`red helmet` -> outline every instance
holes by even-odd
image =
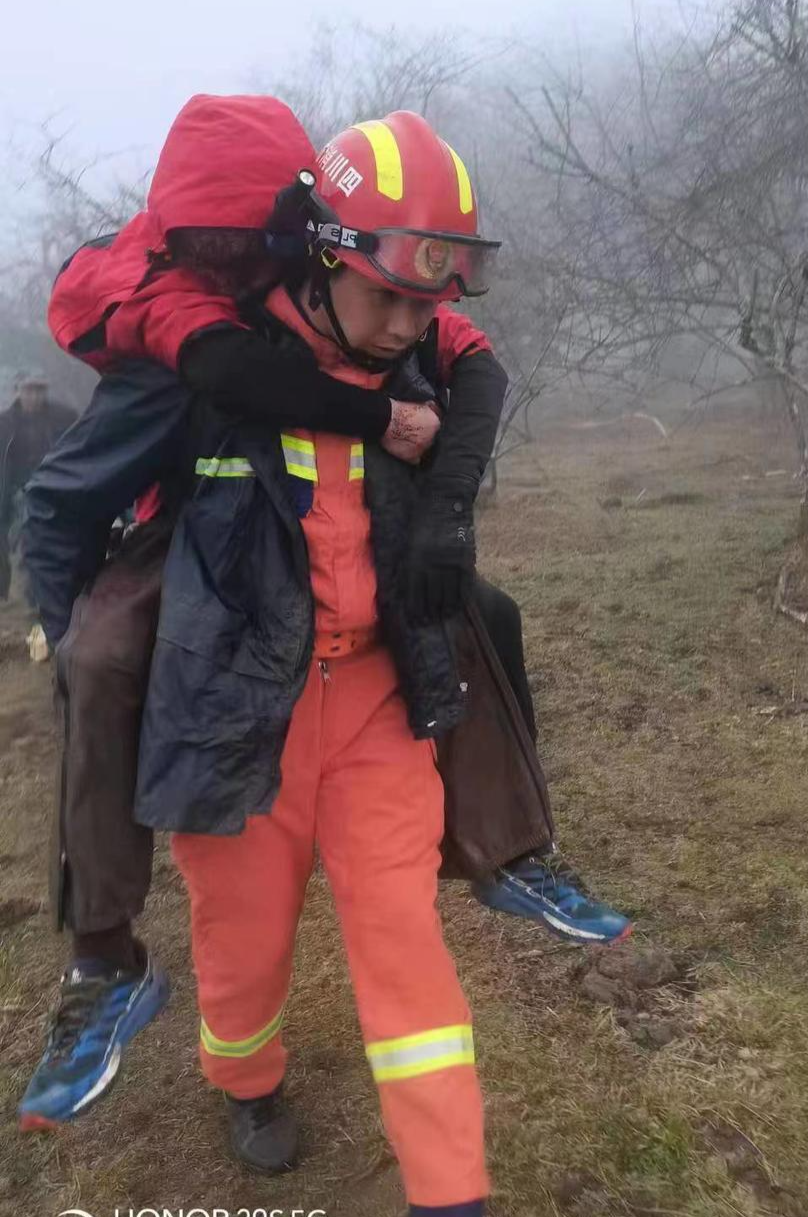
[[[434,132],[424,118],[412,112],[396,111],[385,118],[353,125],[330,140],[318,158],[318,194],[332,214],[320,224],[317,244],[365,276],[409,294],[447,300],[463,295],[479,295],[488,290],[490,273],[500,242],[485,241],[479,236],[476,203],[468,173],[459,155]]]

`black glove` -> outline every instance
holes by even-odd
[[[470,594],[475,576],[476,562],[473,504],[471,497],[433,491],[424,492],[419,500],[413,518],[410,544],[406,559],[404,584],[406,609],[409,619],[421,624],[443,620],[457,614]]]

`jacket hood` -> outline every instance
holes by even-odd
[[[272,96],[258,95],[217,96],[200,94],[192,97],[180,111],[171,128],[159,158],[148,197],[148,210],[162,238],[172,229],[183,227],[264,228],[279,190],[288,185],[300,169],[313,167],[316,154],[301,124],[285,104]]]
[[[135,294],[150,274],[154,255],[166,252],[165,234],[175,228],[190,227],[263,228],[273,208],[278,190],[290,184],[299,170],[314,165],[314,149],[300,124],[286,105],[271,96],[224,96],[196,95],[187,102],[173,124],[159,158],[148,197],[147,209],[137,214],[117,235],[91,242],[69,259],[57,278],[49,305],[48,321],[57,344],[100,370],[109,363],[102,326],[112,310]]]

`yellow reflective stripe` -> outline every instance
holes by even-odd
[[[403,170],[400,152],[396,138],[390,127],[379,119],[353,125],[355,129],[361,131],[369,141],[375,158],[377,178],[377,188],[379,193],[395,201],[401,200],[403,196]]]
[[[364,447],[363,443],[351,444],[349,464],[349,481],[358,480],[363,479],[365,474],[364,457]]]
[[[446,145],[452,157],[456,170],[458,182],[460,209],[462,214],[468,214],[473,210],[474,204],[473,192],[469,175],[464,163],[451,146]]]
[[[282,447],[287,470],[290,475],[309,481],[318,482],[315,445],[313,441],[303,439],[283,433],[281,437]]]
[[[316,451],[314,442],[296,437],[282,432],[281,439],[284,450],[288,449],[294,451],[307,454],[314,456]]]
[[[473,1035],[471,1024],[460,1024],[441,1027],[402,1037],[374,1042],[366,1046],[367,1055],[376,1056],[391,1051],[405,1050],[420,1044],[437,1042],[449,1036]]]
[[[254,476],[254,470],[247,458],[215,458],[198,458],[195,468],[196,476],[229,478],[236,477],[247,477]]]
[[[254,1035],[243,1040],[229,1041],[220,1039],[213,1035],[209,1027],[203,1019],[201,1023],[200,1039],[203,1047],[211,1055],[223,1057],[247,1057],[257,1052],[274,1038],[280,1030],[283,1019],[285,1007],[282,1007],[274,1019]]]
[[[317,470],[310,467],[298,464],[287,459],[286,464],[287,472],[291,475],[309,481],[316,483],[318,482],[318,477]]]
[[[462,1065],[473,1065],[475,1061],[472,1026],[468,1025],[458,1025],[435,1029],[424,1033],[396,1039],[377,1042],[367,1045],[366,1051],[376,1082],[406,1079]]]

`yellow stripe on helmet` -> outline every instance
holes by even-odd
[[[458,182],[460,207],[461,213],[465,215],[470,213],[474,206],[474,198],[470,178],[464,163],[452,147],[446,144],[455,166]]]
[[[390,127],[380,120],[373,120],[353,125],[355,129],[361,131],[367,138],[374,154],[377,174],[377,188],[379,193],[395,201],[401,200],[403,196],[403,170],[400,152],[396,138]]]

